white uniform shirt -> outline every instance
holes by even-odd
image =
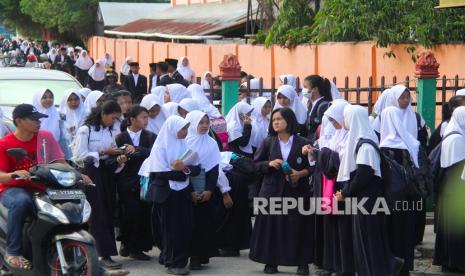
[[[110,131],[109,128],[105,128],[101,127],[99,131],[95,131],[95,127],[89,127],[85,125],[78,129],[75,142],[75,145],[73,149],[73,154],[74,158],[78,161],[84,161],[87,157],[92,157],[94,161],[94,166],[98,168],[99,166],[99,160],[108,158],[108,156],[99,156],[99,152],[107,149],[111,147],[116,147],[115,134]],[[91,130],[89,135],[89,129]]]

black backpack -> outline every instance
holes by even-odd
[[[443,141],[448,137],[454,134],[458,134],[461,135],[461,133],[456,131],[453,131],[445,136],[437,146],[433,148],[428,157],[430,161],[430,166],[432,174],[434,186],[434,191],[439,191],[439,186],[444,176],[445,171],[444,168],[441,168],[440,160],[441,158],[441,153],[442,141]]]
[[[407,172],[403,166],[393,159],[381,152],[378,146],[375,142],[370,139],[361,138],[357,143],[355,152],[357,156],[360,147],[366,143],[371,145],[375,148],[378,153],[380,157],[380,163],[381,175],[383,186],[384,196],[386,199],[388,205],[391,209],[395,208],[396,201],[399,201],[403,199],[407,193],[408,185],[408,179]]]

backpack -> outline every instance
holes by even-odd
[[[448,137],[454,134],[458,134],[461,135],[461,133],[456,131],[452,131],[451,133],[447,134],[437,146],[433,148],[428,157],[430,161],[430,168],[432,173],[432,177],[434,186],[434,191],[438,191],[439,190],[439,186],[444,176],[445,171],[444,168],[441,168],[441,162],[440,164],[442,141],[443,141]]]
[[[405,196],[407,192],[408,180],[407,172],[403,166],[393,159],[381,152],[378,146],[375,142],[370,139],[361,138],[357,143],[355,152],[357,156],[360,147],[366,143],[371,145],[375,148],[378,153],[380,157],[380,163],[381,175],[383,186],[383,194],[386,199],[387,203],[391,210],[395,208],[396,201],[402,200]]]

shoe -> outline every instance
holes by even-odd
[[[130,272],[126,270],[106,270],[103,274],[103,276],[124,276],[129,274]]]
[[[309,274],[309,269],[308,265],[300,265],[302,266],[298,266],[296,274],[299,275],[309,275],[310,273]]]
[[[192,261],[192,257],[189,264],[189,270],[202,270],[202,266],[200,261],[195,259],[193,260]]]
[[[178,268],[171,267],[167,268],[166,272],[169,274],[174,275],[186,275],[190,272],[184,267],[185,268]]]
[[[266,274],[274,274],[278,273],[278,271],[277,266],[271,265],[265,265],[264,272]]]
[[[392,276],[398,276],[402,270],[404,263],[404,259],[396,257],[394,257],[393,271]]]
[[[129,247],[128,249],[123,243],[122,243],[120,247],[119,254],[120,256],[125,257],[129,257],[130,253]]]
[[[142,252],[131,252],[129,256],[133,259],[143,261],[147,261],[151,259],[150,256],[149,256]]]
[[[100,264],[104,269],[109,270],[117,270],[122,268],[122,264],[120,263],[118,263],[112,260],[111,257],[102,257],[100,261]]]
[[[240,251],[238,250],[231,250],[223,249],[219,249],[219,257],[239,257],[240,255]]]

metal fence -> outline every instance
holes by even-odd
[[[366,106],[370,112],[377,98],[384,90],[397,84],[404,84],[412,93],[412,97],[413,105],[416,106],[417,92],[417,79],[411,79],[407,76],[402,81],[395,76],[388,83],[383,75],[380,79],[380,86],[373,86],[373,78],[369,76],[368,83],[362,87],[361,77],[357,77],[355,87],[349,87],[350,82],[349,77],[345,77],[343,81],[343,85],[334,77],[332,80],[339,89],[341,97],[354,104]],[[436,100],[436,106],[442,109],[442,105],[448,101],[454,95],[456,91],[465,87],[465,78],[460,78],[457,74],[454,78],[449,78],[445,75],[437,79]],[[271,95],[271,101],[274,104],[277,89],[281,83],[277,84],[275,77],[271,78],[271,88],[264,87],[263,78],[259,78],[259,87],[251,90],[250,80],[247,81],[247,84],[241,85],[237,95],[244,92],[249,99],[253,95],[263,96],[265,94]],[[210,89],[205,89],[205,92],[210,94],[211,99],[221,99],[221,88],[214,88],[213,82],[210,82]],[[298,77],[296,81],[296,92],[301,92],[301,82]],[[287,84],[287,79],[284,79],[284,83]],[[196,81],[200,84],[200,78]]]

